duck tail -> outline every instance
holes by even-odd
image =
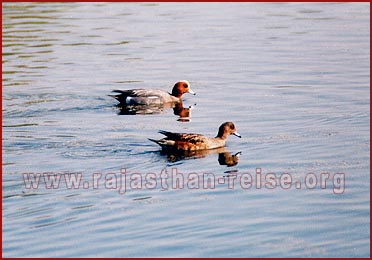
[[[165,139],[157,140],[149,138],[147,139],[149,140],[156,143],[157,144],[163,148],[164,148],[174,145],[174,141],[166,140]]]
[[[117,95],[107,95],[110,97],[114,98],[118,100],[119,98],[119,96]]]
[[[167,131],[161,130],[160,130],[157,132],[166,136],[168,136],[172,133]]]
[[[158,143],[160,141],[158,140],[153,139],[149,138],[146,138],[149,140],[153,142]]]
[[[162,147],[166,144],[161,140],[157,140],[149,138],[147,139],[157,144]]]

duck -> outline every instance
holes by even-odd
[[[169,149],[181,151],[194,151],[214,149],[220,148],[225,146],[226,140],[229,135],[234,135],[240,138],[242,137],[236,130],[235,125],[231,122],[225,122],[220,126],[216,137],[206,137],[202,134],[184,133],[175,133],[161,130],[158,132],[166,136],[165,138],[159,140],[149,139],[151,141],[156,143],[161,146],[162,149]]]
[[[142,105],[162,105],[172,103],[178,103],[182,101],[181,98],[183,94],[188,93],[195,95],[197,94],[193,91],[192,91],[190,87],[190,83],[186,80],[181,80],[174,84],[171,94],[163,90],[155,89],[140,89],[118,90],[111,91],[117,94],[109,95],[114,98],[120,102],[120,106],[125,107],[129,106]]]

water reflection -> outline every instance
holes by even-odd
[[[177,103],[154,104],[146,105],[139,105],[123,106],[119,104],[115,106],[118,108],[118,115],[143,115],[160,114],[164,112],[164,110],[169,109],[173,109],[174,116],[175,115],[180,117],[176,120],[182,122],[189,122],[191,118],[191,110],[197,105],[195,104],[190,106],[184,107],[183,102]]]
[[[185,122],[189,122],[191,119],[191,110],[196,106],[196,102],[194,105],[186,107],[185,106],[184,108],[182,103],[178,103],[173,109],[174,115],[178,115],[179,117],[180,118],[176,121]]]
[[[370,213],[369,184],[370,173],[369,52],[369,3],[320,4],[298,3],[267,4],[244,3],[190,3],[3,3],[3,211],[4,257],[79,257],[83,256],[128,257],[164,256],[187,257],[290,257],[305,256],[340,257],[364,257],[370,255],[368,227]],[[214,172],[236,181],[234,173],[252,172],[259,166],[266,172],[289,172],[297,182],[309,172],[343,172],[347,174],[347,193],[333,196],[330,188],[307,190],[303,185],[300,189],[241,189],[237,181],[234,191],[228,190],[227,185],[216,185],[216,189],[187,191],[129,190],[124,196],[105,188],[105,178],[101,178],[97,189],[68,189],[61,178],[60,189],[46,189],[44,179],[40,178],[40,190],[25,190],[22,172],[85,172],[81,184],[92,181],[90,173],[114,171],[124,166],[131,171],[156,172],[168,164],[179,167],[180,172]],[[248,139],[237,147],[185,154],[160,152],[145,140],[154,129],[169,129],[179,132],[192,130],[208,133],[214,124],[230,119],[239,123],[239,129]],[[166,107],[134,107],[123,109],[111,108],[118,102],[104,96],[117,86],[143,87],[161,86],[165,80],[172,80],[187,78],[197,82],[198,99],[187,94],[182,104]],[[125,116],[118,119],[117,114],[160,114],[151,116]],[[189,106],[199,102],[196,114]],[[189,121],[192,115],[193,125],[176,121]],[[65,243],[48,243],[52,239]]]
[[[238,164],[239,158],[241,154],[241,152],[233,153],[228,152],[225,147],[221,147],[221,148],[206,150],[188,151],[184,151],[172,149],[163,149],[160,151],[160,155],[165,156],[169,162],[176,162],[184,160],[197,159],[205,158],[207,156],[211,154],[218,154],[218,158],[217,161],[218,161],[220,165],[225,165],[228,167],[234,166]]]
[[[229,167],[234,166],[238,164],[239,158],[241,154],[241,152],[238,152],[234,154],[227,152],[222,152],[224,153],[219,153],[218,160],[220,164],[221,165],[225,165]]]

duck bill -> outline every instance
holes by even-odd
[[[189,88],[188,93],[195,95],[197,94]]]
[[[238,132],[235,132],[232,134],[238,137],[241,138],[241,136]]]

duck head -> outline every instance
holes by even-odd
[[[195,92],[191,90],[189,82],[185,80],[180,80],[182,81],[177,82],[174,86],[172,90],[172,95],[178,98],[182,98],[180,97],[185,93],[189,93],[195,95],[197,94]]]
[[[240,138],[241,138],[241,136],[236,130],[235,125],[231,122],[224,122],[219,128],[219,130],[217,136],[218,137],[222,139],[226,139],[228,135],[234,135]]]

